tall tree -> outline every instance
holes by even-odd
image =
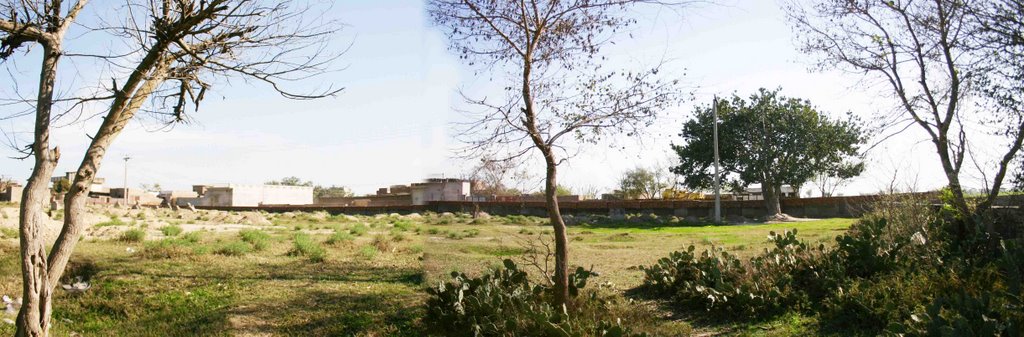
[[[620,179],[619,184],[619,191],[625,199],[654,199],[659,197],[662,191],[670,185],[667,181],[664,173],[656,170],[652,170],[640,167],[625,171]]]
[[[1019,51],[1019,28],[1012,28],[1013,18],[1020,22],[1021,4],[1019,0],[978,1],[973,0],[881,1],[825,0],[809,5],[794,0],[787,9],[794,27],[801,37],[802,51],[820,57],[820,67],[846,70],[880,80],[898,108],[896,114],[880,117],[891,125],[916,125],[927,134],[934,147],[952,195],[951,205],[968,220],[970,213],[985,211],[998,194],[1007,171],[1024,138],[1024,123],[1019,106],[1008,108],[1005,103],[1020,102],[1021,58],[1013,56],[1013,50]],[[961,174],[971,139],[983,132],[968,126],[976,123],[997,127],[1006,141],[1004,145],[986,144],[989,149],[1001,148],[999,161],[990,167],[979,167],[982,175],[993,177],[983,200],[975,210],[970,207],[964,195]]]
[[[56,272],[48,269],[45,243],[42,236],[44,205],[49,199],[48,182],[60,156],[59,148],[50,148],[50,128],[58,63],[64,53],[63,43],[65,35],[78,15],[86,4],[86,0],[77,1],[69,6],[58,0],[48,1],[6,1],[0,5],[0,59],[6,62],[20,48],[35,44],[42,47],[42,63],[35,101],[33,142],[26,150],[36,159],[22,196],[19,221],[23,302],[17,318],[17,336],[47,336],[49,329],[53,285],[48,283],[50,276]]]
[[[991,100],[989,106],[993,113],[989,114],[985,122],[996,127],[994,133],[1012,140],[1008,148],[999,160],[999,168],[992,177],[991,185],[986,186],[989,193],[979,207],[983,209],[991,205],[996,197],[1007,172],[1007,166],[1012,165],[1016,156],[1017,169],[1010,177],[1010,188],[1018,190],[1024,189],[1024,153],[1021,149],[1024,138],[1024,0],[997,0],[991,2],[991,6],[980,6],[972,12],[977,22],[974,37],[978,39],[976,46],[984,56],[979,64],[979,71],[982,75],[980,81],[983,95]]]
[[[499,76],[507,74],[504,99],[468,99],[483,110],[478,119],[466,125],[463,139],[470,144],[468,151],[479,156],[495,153],[495,147],[503,148],[510,158],[523,156],[535,150],[542,156],[545,164],[545,198],[555,238],[555,304],[568,304],[568,241],[557,198],[557,166],[570,156],[565,150],[569,137],[583,143],[598,141],[601,137],[620,132],[633,135],[652,123],[657,112],[673,102],[677,94],[673,87],[676,81],[661,81],[657,79],[658,68],[641,71],[608,72],[601,69],[600,49],[620,32],[638,21],[629,16],[629,11],[641,4],[667,4],[671,1],[623,0],[587,0],[553,1],[518,0],[503,1],[483,0],[430,0],[428,10],[434,22],[446,28],[453,50],[472,65],[484,64],[483,71]]]
[[[761,89],[747,100],[735,95],[730,100],[719,100],[719,139],[721,170],[722,178],[728,178],[733,188],[742,188],[757,183],[761,183],[767,212],[771,216],[781,214],[780,199],[782,185],[801,186],[817,174],[829,174],[851,168],[858,175],[864,166],[857,163],[859,147],[866,140],[857,120],[852,116],[847,120],[833,120],[817,111],[809,101],[781,96],[778,90]],[[693,189],[706,189],[714,182],[713,127],[713,106],[697,106],[694,118],[684,124],[680,135],[685,143],[673,146],[681,162],[671,171],[682,176],[687,187]]]
[[[61,56],[60,43],[69,23],[84,5],[84,1],[77,2],[61,17],[64,6],[59,0],[35,2],[11,1],[0,15],[0,30],[5,32],[2,56],[9,56],[24,42],[34,42],[44,46],[44,62],[37,100],[30,102],[37,107],[34,140],[30,152],[37,159],[22,204],[21,224],[22,240],[23,304],[17,320],[17,336],[47,336],[49,329],[52,294],[80,237],[88,190],[110,145],[139,111],[148,112],[170,123],[187,121],[190,105],[198,109],[199,103],[217,79],[238,75],[268,84],[287,98],[310,99],[333,95],[339,90],[329,88],[311,93],[295,93],[282,88],[285,83],[323,73],[335,56],[324,49],[327,37],[337,28],[332,24],[305,19],[306,9],[287,3],[219,0],[199,1],[185,0],[128,2],[126,16],[117,19],[105,18],[109,22],[120,20],[124,26],[103,28],[136,49],[118,56],[89,55],[103,59],[118,68],[130,71],[103,75],[113,79],[111,86],[96,88],[101,94],[83,100],[107,103],[102,122],[92,137],[65,198],[64,221],[60,234],[47,255],[39,229],[41,210],[40,196],[45,194],[45,180],[51,175],[60,151],[48,148],[48,143],[57,59]]]

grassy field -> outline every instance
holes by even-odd
[[[419,336],[424,334],[418,320],[423,313],[424,288],[446,279],[449,272],[460,271],[472,274],[500,265],[502,259],[511,258],[522,263],[530,255],[530,241],[536,245],[551,234],[543,219],[524,217],[496,217],[478,221],[463,215],[353,217],[301,214],[265,215],[270,223],[237,231],[198,230],[180,221],[161,221],[159,227],[139,223],[141,234],[125,234],[133,229],[126,225],[120,235],[87,239],[79,244],[67,278],[78,276],[91,282],[91,288],[83,294],[73,294],[57,289],[53,331],[59,336],[78,334],[86,336],[322,336]],[[796,228],[808,241],[828,243],[854,221],[849,219],[826,219],[807,222],[706,227],[659,227],[645,224],[575,225],[570,228],[572,263],[599,271],[599,281],[614,291],[625,291],[640,284],[642,275],[634,266],[650,264],[669,252],[693,245],[700,247],[718,245],[750,256],[763,249],[768,232]],[[15,297],[21,293],[16,239],[7,234],[0,241],[0,293]],[[803,318],[788,316],[779,328],[750,330],[754,335],[768,331],[783,335]],[[0,322],[0,334],[11,334],[14,326]]]

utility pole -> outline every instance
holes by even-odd
[[[128,203],[128,197],[129,199],[128,190],[128,162],[131,158],[130,156],[126,156],[123,158],[125,163],[124,166],[124,176],[123,189],[124,187],[123,194],[124,192],[123,198],[127,207]]]
[[[721,223],[721,208],[720,185],[720,171],[719,156],[718,133],[718,125],[719,121],[717,96],[715,96],[713,100],[713,129],[714,137],[713,135],[714,158],[714,185],[715,195],[714,218],[715,223]]]

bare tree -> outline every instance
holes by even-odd
[[[486,195],[501,195],[510,193],[510,189],[507,185],[508,179],[516,173],[516,163],[510,160],[497,160],[485,157],[480,159],[480,163],[472,169],[468,176],[472,180],[480,185],[480,189],[473,192],[479,192]]]
[[[146,112],[169,123],[186,122],[189,110],[197,109],[207,91],[220,79],[237,76],[268,84],[285,97],[295,99],[314,99],[336,94],[340,89],[327,88],[310,93],[298,93],[285,90],[284,84],[324,73],[337,56],[326,49],[327,39],[336,28],[333,23],[307,19],[308,8],[296,6],[288,2],[261,2],[253,0],[177,0],[126,2],[123,24],[102,29],[138,48],[120,56],[88,55],[105,60],[121,71],[108,75],[114,78],[110,86],[96,87],[96,94],[80,101],[97,101],[107,104],[102,123],[94,134],[65,197],[64,222],[60,234],[47,255],[38,229],[46,178],[50,176],[59,156],[59,151],[48,148],[48,143],[57,59],[62,54],[59,47],[68,24],[86,3],[82,1],[73,4],[62,19],[61,0],[40,3],[12,2],[0,27],[8,35],[4,37],[4,56],[9,56],[21,44],[8,41],[34,41],[44,46],[44,64],[36,106],[35,140],[30,150],[37,160],[22,202],[21,241],[24,288],[23,305],[18,317],[18,336],[44,336],[48,335],[52,294],[79,239],[84,225],[83,217],[89,188],[110,145],[139,111]],[[30,20],[16,17],[26,12]]]
[[[889,125],[916,125],[926,132],[936,151],[953,197],[951,205],[969,221],[968,214],[985,211],[998,194],[1010,161],[1021,148],[1024,126],[1019,109],[1015,113],[1017,118],[1006,119],[1009,126],[1002,135],[1009,139],[1003,156],[994,170],[992,185],[982,203],[973,209],[968,205],[961,182],[961,171],[973,131],[968,126],[973,123],[985,124],[984,116],[992,112],[973,113],[968,101],[983,102],[994,98],[983,90],[986,77],[993,75],[985,65],[993,51],[982,47],[984,34],[979,23],[985,20],[977,13],[989,11],[994,3],[986,1],[938,0],[912,1],[907,0],[887,1],[825,0],[809,6],[793,1],[786,9],[801,38],[803,52],[820,55],[822,67],[836,67],[880,79],[900,107],[899,113],[885,118]],[[1019,98],[1020,92],[1011,94]],[[1007,4],[1013,1],[1000,0]]]
[[[45,243],[42,236],[44,205],[49,199],[48,182],[60,156],[59,148],[50,148],[50,126],[58,62],[64,53],[63,46],[64,37],[72,23],[85,5],[87,0],[76,1],[68,7],[59,0],[47,1],[7,1],[0,5],[0,57],[6,62],[19,48],[34,45],[42,46],[42,63],[36,99],[33,143],[26,149],[34,155],[34,166],[22,196],[19,221],[23,298],[23,302],[17,318],[17,336],[44,336],[48,334],[53,286],[47,282],[53,273],[48,267]]]
[[[474,65],[478,62],[486,65],[485,71],[508,76],[504,99],[466,99],[483,110],[473,122],[466,124],[462,134],[470,156],[497,153],[499,149],[510,158],[520,158],[536,150],[543,158],[545,165],[545,198],[555,238],[555,305],[568,304],[568,239],[556,197],[558,165],[570,156],[567,142],[593,143],[613,133],[637,134],[654,121],[657,112],[672,103],[679,96],[674,88],[677,81],[658,80],[658,67],[641,71],[606,72],[601,66],[599,52],[616,34],[638,21],[627,14],[629,10],[641,4],[670,4],[666,1],[624,0],[515,1],[459,0],[431,0],[428,10],[434,22],[446,28],[453,50]]]

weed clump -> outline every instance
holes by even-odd
[[[118,238],[119,241],[128,242],[143,242],[146,236],[146,232],[140,229],[131,229],[122,233]]]
[[[290,256],[303,256],[308,258],[312,262],[321,262],[325,260],[326,256],[326,251],[320,244],[316,242],[309,236],[303,233],[296,233],[293,237],[293,248],[289,253]]]
[[[326,244],[333,245],[337,245],[347,243],[354,241],[355,237],[351,234],[349,232],[336,230],[325,242]]]
[[[370,245],[361,247],[357,254],[364,259],[371,260],[377,256],[380,251],[374,246]]]
[[[213,252],[220,255],[231,256],[242,256],[247,254],[251,252],[252,250],[251,246],[247,243],[239,241],[232,241],[221,246]]]
[[[368,230],[367,226],[361,223],[360,223],[353,225],[349,230],[352,235],[356,236],[360,236],[365,235],[368,231]]]
[[[179,226],[175,225],[166,225],[168,226],[161,227],[160,230],[163,235],[170,237],[176,236],[182,233],[183,229]]]
[[[95,227],[117,226],[123,226],[128,224],[126,223],[118,217],[114,215],[110,215],[110,220],[96,224]]]
[[[269,247],[270,242],[271,238],[269,234],[260,230],[249,229],[239,231],[239,235],[242,240],[243,241],[252,245],[253,249],[257,251],[262,251]]]

